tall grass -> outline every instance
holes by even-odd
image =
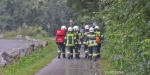
[[[36,37],[48,37],[48,35],[46,31],[41,28],[43,27],[39,26],[28,26],[25,24],[21,25],[23,26],[17,28],[16,30],[10,31],[6,31],[2,34],[6,37],[4,38],[13,38],[18,35],[22,35],[23,37],[27,36]]]

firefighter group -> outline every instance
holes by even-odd
[[[63,59],[64,58],[70,59],[77,58],[75,59],[80,59],[80,54],[81,46],[85,48],[84,49],[85,57],[83,58],[87,58],[87,59],[96,61],[100,58],[100,54],[101,40],[101,36],[102,38],[99,28],[100,27],[96,25],[96,26],[85,25],[84,28],[83,32],[81,32],[79,26],[75,26],[66,28],[66,26],[61,26],[61,29],[58,29],[56,32],[56,43],[58,46],[58,58],[60,59],[62,54]]]

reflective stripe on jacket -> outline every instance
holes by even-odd
[[[96,37],[95,39],[96,35],[94,34],[91,34],[87,35],[87,41],[88,47],[95,46],[99,45],[96,43]]]
[[[83,41],[84,41],[83,44],[88,45],[87,40],[87,36],[89,32],[84,32],[84,36]]]
[[[77,32],[75,32],[75,35],[76,39],[75,44],[80,44],[81,43],[81,39],[82,37],[81,33]]]
[[[74,46],[75,43],[74,42],[75,38],[76,39],[74,34],[72,33],[67,33],[65,38],[66,40],[66,46]]]
[[[99,36],[100,38],[100,31],[95,31],[96,36]]]

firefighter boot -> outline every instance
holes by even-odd
[[[88,54],[86,54],[85,57],[86,59],[88,56]]]
[[[73,55],[70,55],[70,58],[73,59]]]
[[[77,58],[80,59],[80,57],[81,56],[77,55]]]
[[[69,59],[72,57],[69,55],[66,57]]]
[[[100,54],[99,55],[98,53],[97,58],[100,58]]]
[[[76,53],[75,58],[80,59],[79,55],[77,54]]]
[[[75,58],[78,58],[78,56],[79,55],[75,54]]]
[[[89,60],[92,60],[92,56],[88,56]]]
[[[66,58],[65,54],[63,54],[63,58]]]
[[[98,60],[97,59],[97,57],[94,57],[94,61]]]
[[[58,59],[60,59],[60,57],[61,53],[59,51],[58,53]]]
[[[67,58],[70,59],[70,57]]]

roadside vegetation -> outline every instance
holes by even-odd
[[[37,72],[47,64],[51,62],[54,57],[56,57],[57,52],[56,49],[56,45],[53,40],[51,40],[47,39],[49,43],[48,46],[44,47],[43,49],[39,49],[37,50],[27,57],[21,57],[19,61],[17,62],[12,63],[14,64],[8,65],[4,68],[0,68],[0,75],[4,75],[2,74],[7,75],[33,75]]]
[[[19,27],[15,30],[11,31],[6,31],[3,33],[2,33],[5,37],[7,39],[15,39],[17,35],[22,35],[22,39],[25,39],[25,36],[28,36],[38,38],[48,38],[48,35],[46,31],[44,30],[43,29],[41,26],[29,26],[25,24],[23,24],[23,25]]]
[[[102,58],[100,61],[102,66],[103,66],[104,71],[108,71],[111,66],[111,71],[115,70],[125,74],[126,75],[146,75],[150,74],[150,45],[150,12],[150,1],[148,0],[92,0],[94,1],[86,0],[68,0],[68,6],[74,10],[77,11],[78,16],[75,16],[76,20],[76,22],[86,22],[84,23],[96,21],[99,26],[101,31],[104,36],[104,44],[101,50]],[[104,66],[106,64],[110,66]]]
[[[150,41],[150,22],[149,24],[150,18],[150,12],[149,14],[150,8],[149,10],[150,2],[147,0],[140,0],[132,1],[115,0],[111,1],[107,1],[107,3],[103,2],[100,4],[103,4],[106,8],[101,13],[105,22],[106,27],[105,30],[105,44],[102,49],[109,59],[112,65],[119,71],[123,71],[124,74],[129,75],[146,75],[150,74],[150,58],[149,60],[150,54],[150,45],[149,47]]]
[[[28,35],[34,37],[40,37],[46,36],[48,35],[45,35],[46,30],[41,32],[42,29],[47,30],[47,24],[50,23],[51,27],[50,31],[53,35],[55,34],[55,30],[57,29],[62,25],[66,25],[67,27],[69,26],[68,21],[71,17],[74,21],[74,25],[78,25],[83,22],[86,23],[93,22],[97,22],[97,23],[100,27],[101,32],[104,36],[104,44],[101,50],[102,55],[102,59],[100,61],[102,65],[109,65],[102,68],[105,71],[112,70],[120,71],[124,73],[126,75],[146,75],[150,74],[150,40],[150,6],[150,1],[148,0],[49,0],[27,1],[13,0],[9,1],[5,0],[0,1],[1,7],[0,13],[2,13],[2,15],[0,15],[0,32],[4,32],[5,31],[4,35],[8,38],[15,37],[17,33],[18,34],[22,33],[23,28],[27,23],[27,29],[31,29],[29,30],[25,30],[28,32],[22,34],[23,36]],[[16,32],[12,30],[17,29]],[[32,35],[36,35],[37,36],[32,36]]]
[[[27,57],[22,57],[16,62],[11,63],[13,64],[8,65],[4,68],[0,68],[0,75],[27,75],[33,75],[37,72],[47,64],[51,62],[54,57],[56,57],[57,52],[56,49],[56,45],[54,40],[50,40],[46,32],[41,28],[43,27],[37,26],[28,26],[24,24],[22,27],[17,28],[17,30],[12,31],[8,31],[4,32],[4,37],[5,35],[6,39],[15,39],[15,36],[18,35],[22,35],[23,37],[23,39],[25,39],[24,37],[27,35],[34,39],[38,39],[48,41],[48,46],[44,47],[43,49],[41,48],[37,50],[36,50],[33,52]]]

